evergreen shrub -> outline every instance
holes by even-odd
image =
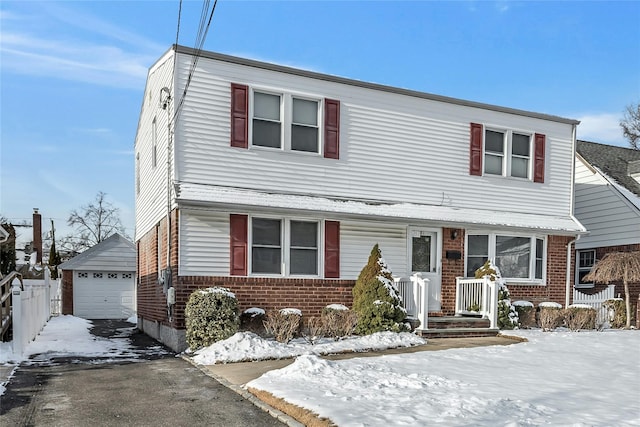
[[[190,296],[185,309],[186,325],[186,341],[192,351],[208,346],[218,341],[226,339],[238,332],[239,325],[238,306],[236,297],[229,289],[218,287],[195,290]]]
[[[402,322],[406,319],[406,313],[390,271],[383,259],[377,243],[371,252],[367,263],[360,272],[353,290],[353,309],[357,316],[356,333],[365,335],[383,331],[404,332],[410,329],[408,325]]]

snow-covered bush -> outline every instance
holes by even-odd
[[[268,312],[264,321],[264,325],[266,332],[274,337],[278,342],[287,343],[293,339],[300,330],[302,313],[299,309],[291,308],[286,308],[278,310],[272,310]]]
[[[477,269],[475,273],[475,278],[481,278],[486,277],[491,281],[495,282],[498,287],[497,326],[498,324],[499,329],[512,329],[518,325],[519,321],[518,313],[515,307],[511,304],[510,295],[505,281],[502,277],[499,268],[493,264],[491,260],[487,260],[484,265]]]
[[[354,333],[358,323],[358,318],[356,312],[349,310],[345,305],[332,304],[323,309],[321,317],[325,335],[336,340],[353,334]]]
[[[244,311],[240,316],[240,330],[252,332],[260,336],[265,336],[266,332],[263,324],[265,317],[265,310],[261,308],[256,307],[252,307]]]
[[[357,322],[356,333],[367,335],[377,332],[386,331],[400,332],[409,330],[409,327],[402,322],[406,317],[406,313],[391,274],[382,257],[380,249],[376,243],[372,250],[367,263],[361,271],[353,289],[353,309],[357,316]]]
[[[536,327],[536,311],[532,302],[526,301],[516,301],[512,303],[512,305],[518,313],[519,324],[518,327],[526,329]]]
[[[539,305],[539,324],[540,328],[544,331],[550,331],[562,325],[563,323],[563,312],[562,307],[560,304],[553,302],[544,302]]]
[[[210,345],[218,341],[226,339],[238,332],[239,322],[237,299],[228,288],[213,287],[194,291],[190,296],[185,309],[186,325],[186,341],[192,351]]]
[[[578,331],[584,329],[595,329],[596,325],[596,318],[597,312],[593,307],[583,304],[575,304],[568,307],[564,311],[564,320],[567,327],[568,328],[573,331]]]
[[[608,320],[611,328],[622,328],[626,327],[626,309],[624,300],[621,298],[613,298],[604,302],[603,305],[607,310],[608,314]]]

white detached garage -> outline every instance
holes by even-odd
[[[136,306],[136,249],[134,244],[124,237],[118,234],[114,234],[98,244],[64,263],[60,264],[59,268],[62,272],[63,302],[63,314],[72,314],[78,317],[90,319],[123,319],[128,318],[135,314]]]

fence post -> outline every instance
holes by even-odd
[[[50,272],[49,268],[45,266],[44,270],[45,270],[44,274],[45,280],[45,288],[46,314],[45,319],[49,319],[51,315],[51,283]]]
[[[15,356],[21,357],[23,349],[23,329],[24,325],[22,321],[22,312],[21,289],[20,284],[16,284],[14,279],[11,290],[12,294],[12,311],[13,345],[13,352]]]
[[[485,276],[484,280],[486,285],[487,283],[489,286],[491,298],[490,307],[491,307],[490,318],[490,329],[497,329],[497,319],[498,293],[498,287],[496,282],[490,280]]]

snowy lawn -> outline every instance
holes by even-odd
[[[640,331],[571,332],[567,331],[545,332],[532,330],[508,332],[526,338],[529,342],[506,346],[496,346],[413,353],[336,361],[328,361],[312,354],[301,355],[288,367],[267,373],[245,386],[267,391],[278,397],[328,418],[340,426],[408,426],[427,425],[466,426],[514,426],[537,425],[588,426],[640,426]],[[237,352],[229,342],[227,352],[231,354]]]

